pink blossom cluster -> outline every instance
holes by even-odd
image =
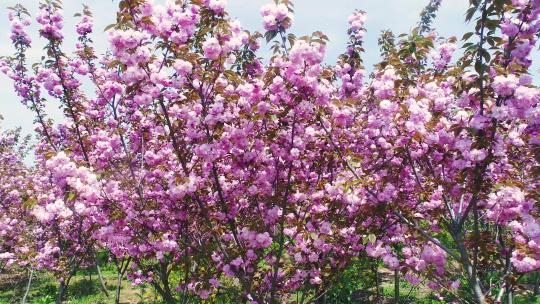
[[[221,14],[224,12],[226,4],[227,4],[227,0],[206,0],[205,3],[213,12],[217,14]]]
[[[203,45],[204,56],[208,59],[213,60],[218,59],[222,51],[221,45],[217,39],[213,37],[211,37],[204,42]]]
[[[432,52],[431,56],[432,56],[434,67],[437,69],[442,69],[446,67],[451,61],[453,55],[457,48],[455,44],[453,43],[444,43],[440,45],[439,45],[437,50]]]
[[[30,45],[32,41],[25,28],[29,26],[31,22],[29,18],[26,18],[22,16],[15,16],[13,12],[10,12],[8,16],[11,26],[10,30],[11,34],[10,38],[14,44],[18,43],[22,43],[25,45]]]
[[[367,14],[363,11],[359,11],[358,9],[353,15],[349,16],[348,20],[350,28],[351,31],[355,38],[359,40],[363,39],[363,38],[366,33],[364,26],[367,20]]]
[[[502,75],[498,75],[493,79],[492,86],[493,88],[499,95],[504,96],[509,96],[513,94],[518,85],[519,81],[519,79],[514,75],[510,75],[506,76]]]
[[[92,33],[93,29],[93,21],[94,23],[93,17],[87,15],[83,15],[85,16],[82,16],[81,20],[76,26],[76,31],[80,36],[86,35]]]
[[[268,31],[285,30],[291,27],[294,19],[293,15],[285,4],[281,3],[279,4],[272,3],[264,5],[261,9],[261,14],[263,18],[263,23],[264,29]]]
[[[40,4],[40,12],[36,18],[37,22],[41,25],[40,30],[40,35],[44,37],[49,38],[48,37],[60,40],[64,37],[62,33],[63,25],[63,11],[53,8],[53,6],[48,4]]]
[[[19,138],[20,135],[15,132],[7,132],[1,131],[0,136],[0,196],[2,199],[0,202],[0,271],[2,271],[7,267],[17,264],[25,266],[30,262],[28,258],[31,236],[28,228],[29,223],[26,219],[29,215],[25,207],[27,194],[28,196],[31,190],[27,179],[29,171],[25,167],[23,161],[20,157],[19,144],[21,144]]]
[[[168,1],[166,6],[155,6],[149,0],[142,4],[141,11],[142,12],[140,24],[147,31],[153,35],[172,40],[175,44],[185,44],[192,36],[196,30],[196,26],[200,19],[200,7],[196,5],[182,5],[172,1]],[[211,0],[212,6],[216,9],[225,5],[224,1]],[[153,23],[142,23],[142,17],[150,18]]]

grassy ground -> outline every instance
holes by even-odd
[[[78,275],[73,278],[68,290],[66,303],[73,304],[105,304],[114,303],[116,280],[116,272],[111,268],[105,267],[102,271],[109,294],[107,298],[100,289],[98,278],[95,271],[81,271]],[[49,274],[41,272],[35,272],[31,290],[28,297],[27,303],[38,304],[49,304],[54,303],[57,292],[57,285],[53,277]],[[1,279],[0,292],[0,304],[20,303],[26,287],[26,275],[11,274]],[[160,303],[155,299],[157,298],[148,287],[134,287],[125,279],[122,284],[121,295],[121,303],[130,304],[145,303]]]
[[[69,288],[65,303],[74,304],[105,304],[114,303],[114,298],[116,282],[116,273],[110,265],[105,265],[102,270],[109,294],[107,298],[101,290],[95,270],[91,271],[81,271],[73,278]],[[34,274],[34,278],[27,302],[34,304],[54,304],[57,291],[57,285],[53,277],[47,273],[39,272]],[[26,273],[11,273],[7,275],[0,275],[0,304],[20,303],[26,287],[27,280]],[[158,304],[162,303],[152,289],[147,286],[137,287],[131,286],[128,280],[123,280],[121,295],[121,303],[128,304]],[[400,292],[400,303],[439,304],[445,303],[433,299],[429,290],[423,287],[416,287],[411,289],[410,285],[402,281]],[[381,281],[382,293],[379,298],[381,303],[393,303],[393,280],[390,272],[381,271]],[[514,296],[514,304],[540,304],[540,298],[521,293]],[[368,303],[360,300],[356,291],[351,293],[351,297],[331,300],[327,304],[341,304]],[[375,304],[373,296],[371,294],[369,302]]]

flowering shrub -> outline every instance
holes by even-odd
[[[24,207],[31,193],[28,182],[29,173],[23,164],[20,156],[24,154],[24,140],[20,138],[20,132],[18,131],[0,133],[0,210],[0,271],[16,263],[23,265],[28,264],[28,255],[31,249],[33,240],[28,230],[28,210]]]
[[[63,53],[63,19],[60,1],[42,1],[37,19],[40,36],[47,41],[45,59],[28,69],[25,53],[32,43],[25,29],[31,23],[23,6],[13,7],[10,14],[15,55],[2,61],[0,68],[14,83],[18,96],[36,115],[36,131],[40,140],[35,149],[35,168],[26,168],[9,147],[0,151],[5,164],[1,193],[3,215],[0,219],[0,265],[17,263],[54,272],[60,285],[59,303],[77,269],[93,260],[96,250],[106,250],[121,264],[120,279],[126,270],[133,284],[150,283],[168,304],[192,297],[207,299],[226,291],[243,303],[282,303],[301,293],[303,302],[321,298],[357,256],[378,260],[413,284],[423,283],[446,299],[469,299],[481,303],[497,301],[515,288],[520,275],[540,268],[538,189],[540,92],[527,74],[540,28],[540,1],[471,1],[466,19],[476,18],[476,31],[464,35],[464,55],[456,61],[457,39],[439,37],[430,30],[430,16],[441,3],[435,0],[424,10],[421,24],[408,35],[397,37],[386,31],[379,40],[384,58],[368,78],[362,62],[366,12],[356,10],[349,20],[347,49],[335,65],[324,65],[327,37],[319,31],[300,39],[287,32],[293,23],[292,2],[282,0],[260,9],[266,34],[245,32],[238,21],[230,19],[225,10],[226,1],[169,1],[164,6],[145,0],[120,0],[116,23],[107,28],[110,51],[98,56],[92,46],[92,14],[85,8],[76,27],[78,40],[74,54]],[[43,105],[55,99],[64,111],[66,121],[56,124],[46,117]],[[256,54],[261,36],[273,42],[274,55],[266,65]],[[93,91],[84,92],[82,83],[91,83]]]

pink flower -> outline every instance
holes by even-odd
[[[82,36],[88,34],[92,32],[93,22],[93,18],[89,16],[85,15],[81,18],[83,19],[76,25],[76,32],[80,35]]]
[[[514,91],[517,87],[519,82],[519,78],[512,74],[511,74],[507,76],[500,75],[495,77],[493,81],[492,86],[497,93],[502,96],[507,96],[512,95]]]
[[[313,263],[317,262],[319,259],[319,255],[313,252],[314,253],[312,253],[308,256],[308,260]]]
[[[363,39],[364,36],[366,32],[364,25],[367,20],[367,15],[364,11],[360,11],[358,10],[352,15],[348,17],[348,21],[350,26],[350,29],[356,39]]]
[[[512,5],[519,9],[524,9],[526,6],[530,1],[531,0],[512,0]]]
[[[519,27],[515,23],[510,20],[505,20],[505,22],[502,22],[501,25],[501,30],[504,34],[509,36],[511,37],[516,35],[519,31]]]
[[[222,14],[227,3],[227,0],[210,0],[208,7],[217,14]]]
[[[207,59],[213,60],[218,59],[220,55],[222,50],[218,40],[216,39],[217,38],[211,37],[203,43],[203,47],[204,55]]]
[[[444,266],[444,265],[446,261],[446,253],[440,248],[435,245],[429,244],[431,245],[425,245],[422,252],[421,256],[423,260],[427,263],[434,264],[438,266]]]
[[[468,157],[468,159],[473,162],[480,162],[484,160],[487,156],[487,151],[484,149],[473,149],[469,152]]]
[[[185,76],[191,73],[193,68],[192,64],[190,62],[183,60],[179,59],[175,61],[173,66],[177,73],[181,76]]]
[[[391,269],[397,269],[399,266],[399,261],[394,255],[388,254],[383,256],[383,262]]]
[[[231,265],[232,265],[238,268],[239,267],[243,264],[243,261],[241,257],[239,257],[235,258],[232,262],[231,260]]]
[[[261,14],[263,18],[263,23],[264,27],[267,31],[271,31],[279,29],[288,29],[292,24],[293,17],[292,13],[288,10],[287,6],[283,4],[270,3],[265,5],[261,8]]]
[[[457,48],[455,44],[456,43],[443,43],[445,44],[441,44],[438,48],[437,51],[433,51],[431,54],[432,60],[433,58],[435,68],[440,69],[442,69],[448,65],[452,58],[453,53],[454,53]]]
[[[316,276],[310,279],[310,283],[314,285],[320,285],[322,283],[322,279],[318,276]]]
[[[256,238],[256,242],[257,242],[259,247],[262,248],[266,248],[270,246],[272,242],[272,239],[268,233],[269,232],[263,232],[265,233],[257,234]]]
[[[519,272],[524,273],[530,272],[540,268],[540,261],[537,260],[532,258],[533,257],[525,256],[515,251],[512,256],[511,261],[514,266]]]
[[[459,288],[461,284],[462,283],[458,280],[453,281],[450,285],[451,289],[455,290],[459,289]]]

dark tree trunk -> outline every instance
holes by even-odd
[[[540,284],[540,271],[537,271],[535,275],[535,281],[533,291],[533,295],[536,296],[539,294]]]
[[[376,297],[376,303],[380,303],[381,302],[380,285],[380,280],[378,270],[378,260],[375,260],[375,265],[374,263],[373,269],[375,277]]]
[[[152,284],[155,288],[162,298],[165,303],[169,304],[174,304],[178,303],[176,299],[174,298],[170,289],[169,282],[169,275],[167,271],[167,264],[163,263],[161,263],[159,271],[159,275],[161,283],[162,286],[160,286],[159,282],[155,282]]]
[[[122,281],[122,274],[119,272],[117,276],[116,292],[115,297],[115,304],[119,304],[120,302],[121,285]]]
[[[394,274],[394,303],[399,303],[400,297],[400,276],[399,269],[395,269]]]
[[[61,282],[59,286],[56,302],[56,304],[61,304],[63,301],[64,295],[65,297],[66,287],[67,287],[64,282]]]

